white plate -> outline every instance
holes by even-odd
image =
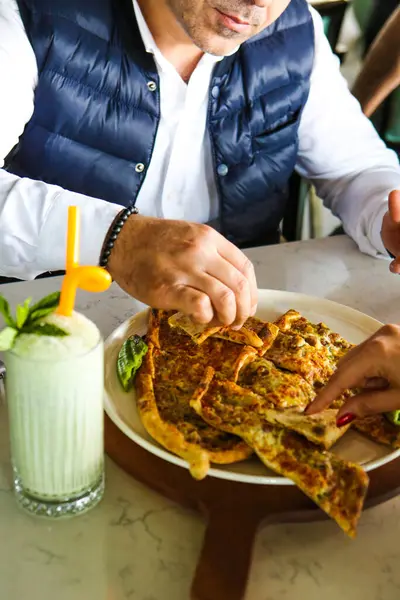
[[[134,391],[126,394],[120,386],[116,372],[116,362],[118,353],[122,344],[127,338],[135,333],[142,335],[146,332],[148,315],[148,310],[134,316],[119,327],[110,335],[105,344],[105,409],[108,415],[121,431],[132,440],[150,452],[167,461],[188,469],[187,463],[162,447],[147,433],[142,424],[136,406]],[[380,322],[358,311],[331,301],[297,293],[271,290],[259,290],[259,301],[257,315],[261,318],[272,321],[292,307],[313,322],[323,321],[334,331],[339,333],[350,342],[358,344],[382,326]],[[400,455],[400,450],[393,451],[387,447],[374,443],[355,431],[349,430],[333,448],[334,452],[345,459],[362,464],[367,472],[392,460]],[[220,478],[256,484],[281,485],[292,485],[291,481],[270,471],[256,457],[231,465],[214,465],[208,475]]]

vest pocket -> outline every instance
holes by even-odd
[[[297,144],[297,136],[300,120],[300,115],[301,109],[289,112],[285,116],[278,119],[273,123],[268,125],[268,126],[265,130],[258,134],[252,135],[252,146],[254,154],[268,150],[268,153],[275,150],[281,149],[285,147]]]

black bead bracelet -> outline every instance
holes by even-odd
[[[133,206],[129,206],[122,211],[118,216],[111,227],[105,240],[100,257],[99,263],[101,267],[106,267],[113,248],[116,240],[125,223],[129,217],[133,214],[138,214],[138,209]]]

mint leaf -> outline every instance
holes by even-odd
[[[43,298],[30,308],[30,315],[40,309],[54,309],[58,306],[60,298],[60,292],[55,292]]]
[[[57,326],[50,323],[33,323],[24,327],[23,333],[27,333],[32,334],[47,336],[56,336],[61,337],[69,335],[67,332]]]
[[[32,324],[37,321],[41,319],[54,312],[55,308],[56,307],[50,307],[48,308],[44,308],[35,310],[34,312],[30,311],[27,321],[27,324]]]
[[[7,326],[16,328],[16,324],[13,319],[11,315],[9,304],[4,297],[0,295],[0,315],[1,313]]]
[[[31,298],[27,298],[22,305],[17,305],[16,310],[16,319],[17,329],[21,329],[25,323],[29,315],[30,311],[29,307],[31,300]]]
[[[60,297],[60,292],[55,292],[45,297],[41,300],[31,307],[27,320],[27,323],[32,324],[40,319],[42,319],[53,312],[57,307],[59,303]]]
[[[1,331],[0,334],[0,351],[6,351],[10,350],[18,334],[17,330],[11,327],[7,327]]]

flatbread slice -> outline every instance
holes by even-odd
[[[312,323],[295,310],[291,309],[274,322],[279,328],[279,329],[286,332],[289,331],[297,334],[304,338],[307,343],[317,349],[325,348],[331,356],[336,362],[354,346],[337,333],[333,332],[327,325],[321,322],[317,324]]]
[[[145,429],[161,445],[188,462],[192,476],[197,479],[205,478],[211,463],[227,464],[246,459],[253,452],[242,439],[228,433],[219,431],[205,423],[190,406],[190,399],[199,383],[204,370],[203,366],[188,359],[184,363],[179,356],[168,353],[156,348],[152,342],[148,341],[149,348],[142,365],[135,379],[138,411]]]
[[[265,465],[280,474],[289,478],[324,511],[351,537],[355,536],[357,523],[361,513],[368,485],[368,476],[360,466],[345,461],[319,448],[296,433],[284,428],[268,424],[263,417],[255,408],[252,392],[245,392],[238,386],[229,382],[218,381],[214,376],[213,370],[208,367],[201,384],[192,398],[191,405],[209,424],[224,431],[240,436],[248,445],[252,447]]]
[[[160,310],[156,309],[150,309],[149,312],[148,329],[147,327],[146,340],[147,342],[152,344],[156,348],[160,348],[160,342],[159,337],[161,318],[164,312]]]
[[[181,329],[185,333],[197,344],[202,344],[207,338],[215,333],[219,332],[223,328],[220,326],[216,326],[210,327],[210,326],[193,322],[190,317],[180,312],[177,312],[170,316],[168,322],[170,327]]]
[[[277,339],[269,357],[282,367],[301,374],[318,391],[325,385],[335,370],[338,362],[354,345],[350,343],[337,333],[333,332],[323,323],[314,324],[301,315],[298,311],[291,309],[275,321],[282,333]],[[351,391],[347,390],[333,403],[332,408],[340,408],[346,399],[352,395]],[[286,357],[280,356],[281,347],[286,347]],[[303,358],[298,361],[299,356]]]
[[[267,409],[261,411],[264,418],[271,424],[280,426],[300,434],[311,442],[328,450],[340,439],[350,426],[339,428],[336,425],[337,409],[328,409],[318,414],[312,415],[305,415],[293,409],[283,410],[284,411]]]
[[[273,362],[279,367],[302,376],[310,385],[324,385],[333,373],[335,368],[334,364],[324,349],[318,349],[306,342],[303,337],[295,333],[289,331],[285,332],[280,331],[272,346],[268,349],[264,356]]]
[[[374,441],[391,447],[396,449],[400,447],[400,427],[394,425],[386,419],[386,417],[382,415],[373,415],[355,421],[353,425],[355,429]]]
[[[223,381],[225,389],[229,391],[229,404],[239,404],[241,408],[245,407],[249,413],[256,412],[259,418],[271,425],[277,425],[295,431],[317,445],[329,449],[343,436],[350,426],[338,428],[336,423],[337,409],[328,409],[314,415],[305,415],[303,411],[304,407],[293,405],[288,408],[292,399],[288,394],[286,383],[280,393],[279,382],[276,387],[272,386],[270,393],[259,394],[255,390],[242,385],[242,372],[237,386],[231,382]],[[257,359],[243,370],[246,371],[258,362],[270,362]],[[292,374],[281,373],[290,378]],[[270,377],[265,380],[269,382],[274,378]],[[299,377],[303,384],[307,386],[306,382]],[[289,398],[287,404],[284,403],[285,398]],[[243,423],[248,423],[249,415]],[[293,392],[297,391],[294,386]],[[276,368],[272,364],[272,369]]]
[[[249,317],[240,330],[236,331],[229,327],[224,327],[213,335],[222,339],[225,339],[237,343],[250,345],[257,349],[259,354],[263,355],[266,351],[273,343],[279,332],[278,327],[272,323],[266,322],[256,317]]]
[[[253,316],[248,319],[240,330],[236,331],[229,327],[219,326],[211,327],[194,323],[189,317],[178,312],[170,316],[168,320],[170,327],[179,329],[187,335],[197,344],[202,344],[207,339],[212,336],[236,343],[251,346],[265,352],[265,351],[272,343],[278,333],[278,328],[274,324],[262,321]]]
[[[152,312],[147,339],[155,343],[156,347],[177,357],[176,363],[182,362],[184,369],[188,370],[188,363],[202,366],[203,371],[208,365],[213,366],[219,376],[229,380],[236,381],[240,371],[246,364],[257,356],[257,352],[254,348],[211,337],[199,344],[176,327],[171,327],[169,323],[171,313],[158,310]]]
[[[239,375],[237,382],[240,386],[251,390],[258,395],[263,397],[265,401],[274,407],[281,410],[290,408],[302,411],[314,400],[316,395],[312,386],[300,375],[279,369],[273,362],[265,358],[257,357],[242,368]]]

